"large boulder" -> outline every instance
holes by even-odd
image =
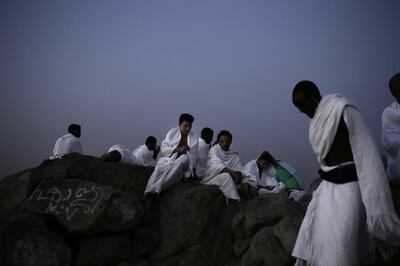
[[[133,193],[124,192],[111,187],[76,179],[68,179],[64,180],[44,181],[36,188],[28,199],[24,202],[24,207],[31,212],[42,214],[48,214],[56,217],[60,224],[69,232],[87,234],[96,234],[106,232],[115,232],[127,230],[136,225],[142,217],[142,207],[140,203]]]
[[[304,216],[306,207],[302,204],[289,200],[284,195],[278,194],[272,194],[262,198],[254,199],[243,204],[232,223],[232,229],[236,237],[241,238],[251,236],[264,226],[273,226],[283,219],[283,217],[290,216],[296,216],[300,217]]]
[[[0,182],[0,208],[3,208],[7,210],[12,210],[18,208],[21,204],[26,198],[29,194],[31,186],[31,168],[26,170],[22,171],[12,175],[2,178]]]
[[[182,182],[161,194],[159,201],[161,201],[155,211],[156,216],[161,237],[159,246],[152,255],[151,259],[156,265],[184,265],[180,262],[192,262],[196,265],[223,265],[223,262],[228,260],[235,256],[233,252],[233,240],[229,225],[238,204],[230,203],[227,205],[226,199],[216,186],[207,186],[201,185],[195,182]]]
[[[44,180],[50,181],[51,180],[76,179],[91,181],[95,183],[114,187],[124,191],[133,191],[137,194],[143,195],[147,182],[153,170],[152,167],[137,166],[108,162],[103,162],[101,159],[91,156],[84,155],[76,153],[72,153],[62,157],[62,159],[46,160],[39,166],[33,169],[31,174],[32,178],[32,190],[41,182]]]
[[[69,154],[61,159],[47,160],[35,168],[0,179],[0,264],[19,265],[120,265],[167,266],[186,265],[197,266],[284,265],[294,262],[290,256],[307,204],[290,201],[285,194],[269,195],[265,198],[239,202],[227,201],[217,186],[202,186],[198,179],[185,180],[164,191],[157,197],[143,197],[144,190],[153,168],[106,162],[94,157],[77,154]]]
[[[37,215],[26,213],[6,213],[2,212],[0,216],[2,221],[0,227],[0,259],[1,265],[16,266],[28,266],[41,265],[46,266],[54,265],[67,266],[71,264],[71,252],[69,246],[65,243],[63,238],[57,233],[48,230],[45,223],[41,217]]]
[[[241,266],[273,266],[280,265],[284,266],[293,264],[293,260],[291,258],[290,253],[288,253],[282,245],[278,238],[273,235],[273,231],[272,227],[264,227],[255,234],[250,243],[249,249],[242,258]]]

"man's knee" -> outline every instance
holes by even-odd
[[[184,154],[183,154],[175,161],[178,163],[185,166],[186,168],[189,167],[189,159],[188,155]]]

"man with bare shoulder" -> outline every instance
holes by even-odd
[[[165,139],[163,140],[159,154],[157,163],[146,187],[144,194],[153,193],[159,194],[162,191],[172,186],[180,181],[184,176],[187,177],[193,176],[193,171],[196,160],[198,145],[198,137],[195,136],[191,130],[194,118],[191,114],[183,113],[179,119],[179,126],[170,130],[167,134]]]
[[[292,94],[293,104],[303,113],[311,118],[309,130],[309,140],[320,164],[320,174],[322,181],[318,188],[314,192],[301,226],[292,255],[297,258],[296,265],[363,265],[368,261],[371,249],[370,239],[374,238],[398,246],[400,245],[400,222],[393,205],[391,193],[379,153],[355,105],[339,94],[332,94],[321,97],[319,90],[312,81],[301,81],[295,87]]]

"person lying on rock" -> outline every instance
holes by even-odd
[[[240,186],[243,175],[243,167],[241,163],[239,153],[230,148],[232,141],[232,134],[226,130],[222,130],[217,137],[217,144],[211,148],[208,155],[207,166],[204,176],[200,183],[207,185],[217,185],[227,199],[230,199],[240,201],[240,197],[237,190],[237,186]]]
[[[185,113],[180,115],[178,127],[171,129],[167,134],[161,145],[161,149],[158,156],[158,160],[154,170],[148,181],[144,194],[158,194],[162,191],[172,186],[182,180],[183,177],[189,177],[194,175],[193,172],[196,160],[198,147],[198,139],[191,130],[194,117],[189,114]]]
[[[122,145],[116,144],[112,146],[111,146],[106,153],[102,155],[101,159],[104,161],[119,163],[121,163],[131,165],[140,165],[141,162],[137,159],[135,155],[127,148]]]
[[[320,175],[323,180],[313,194],[313,198],[309,204],[298,235],[292,255],[297,258],[296,265],[363,265],[368,261],[371,249],[370,240],[374,238],[399,246],[400,242],[400,221],[395,211],[387,178],[378,150],[364,123],[358,110],[353,103],[339,94],[332,94],[321,97],[318,87],[312,81],[301,81],[294,88],[292,95],[293,104],[303,113],[311,118],[309,130],[309,139],[318,161],[321,165]],[[387,249],[383,256],[390,253]]]
[[[196,176],[200,177],[201,179],[204,175],[205,170],[207,165],[207,161],[208,155],[210,149],[210,145],[214,135],[214,131],[211,129],[207,127],[206,127],[202,129],[201,133],[201,137],[200,137],[198,142],[199,144],[198,149],[198,153],[196,165]]]
[[[60,158],[65,155],[74,152],[83,154],[83,151],[81,143],[79,139],[81,135],[81,126],[77,124],[70,124],[68,128],[68,134],[64,135],[57,140],[54,147],[53,152],[53,156],[50,157],[50,159],[55,159]]]
[[[145,143],[134,150],[133,153],[138,160],[140,165],[144,166],[148,166],[155,167],[156,163],[156,159],[158,154],[160,150],[160,148],[157,144],[157,140],[154,136],[150,136],[146,139]]]

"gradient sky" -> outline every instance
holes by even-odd
[[[380,148],[380,116],[383,109],[393,101],[387,85],[391,76],[400,70],[400,44],[399,1],[219,1],[159,0],[104,1],[2,0],[0,4],[0,82],[1,160],[0,177],[37,165],[51,154],[55,141],[64,134],[70,122],[82,124],[82,143],[86,154],[99,156],[112,144],[121,144],[132,149],[143,143],[148,134],[156,136],[160,142],[170,128],[175,127],[180,113],[188,112],[196,116],[193,129],[198,135],[202,127],[207,126],[216,130],[227,129],[232,131],[234,146],[241,154],[243,163],[255,158],[264,150],[268,150],[276,157],[293,164],[307,184],[317,176],[318,165],[308,141],[308,118],[296,110],[291,102],[291,91],[297,82],[304,79],[314,80],[323,94],[338,92],[344,94],[357,104],[375,140]]]

